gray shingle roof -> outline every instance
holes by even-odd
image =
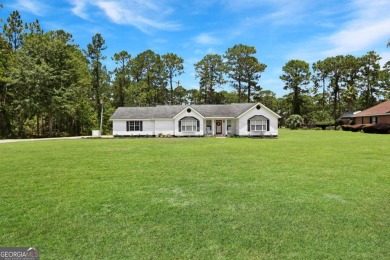
[[[161,105],[163,106],[149,107],[119,107],[111,117],[110,120],[125,119],[147,119],[168,118],[172,118],[174,117],[188,106],[182,105],[175,105],[171,106]],[[237,117],[255,105],[255,103],[232,103],[234,104],[222,105],[188,105],[202,115],[204,117]]]

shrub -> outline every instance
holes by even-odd
[[[293,113],[286,121],[286,126],[291,129],[296,129],[300,127],[303,123],[303,119],[300,115],[294,114]]]
[[[341,125],[342,130],[345,131],[351,131],[351,125]]]
[[[364,127],[372,124],[357,124],[355,125],[350,125],[350,131],[355,132],[360,132],[363,128]]]
[[[339,125],[350,125],[352,122],[352,120],[348,119],[340,119],[336,121],[336,125],[338,126]]]
[[[390,124],[388,123],[380,123],[376,124],[370,125],[365,125],[362,129],[364,133],[373,133],[386,134],[390,134]]]
[[[163,137],[163,135],[164,134],[160,133],[158,135],[159,138]]]
[[[357,132],[361,131],[364,126],[368,126],[369,124],[358,124],[354,125],[342,125],[341,127],[343,131],[348,131]]]

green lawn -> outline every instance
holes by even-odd
[[[381,259],[390,257],[390,136],[335,131],[293,130],[281,130],[278,139],[220,138],[181,138],[163,139],[159,138],[102,140],[96,139],[25,142],[0,144],[0,246],[34,246],[40,248],[42,259],[81,259],[174,258],[209,259],[310,258],[352,259],[361,258]]]

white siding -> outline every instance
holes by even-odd
[[[181,112],[175,117],[174,122],[174,135],[177,136],[203,136],[204,134],[204,126],[205,122],[203,117],[198,113],[192,109],[190,113],[187,112],[187,108]],[[184,117],[188,117],[186,116],[193,117],[199,120],[200,123],[199,132],[183,132],[179,131],[179,120],[180,120]]]
[[[118,133],[122,132],[126,132],[126,121],[123,121],[113,120],[113,135],[119,135]]]
[[[138,121],[142,121],[143,123],[143,131],[126,131],[126,122],[132,120],[113,120],[113,135],[126,136],[130,136],[135,135],[133,136],[142,135],[154,135],[154,124],[155,124],[153,120],[135,120]]]
[[[247,123],[248,119],[256,115],[261,115],[269,119],[270,125],[269,131],[265,131],[264,135],[267,136],[274,135],[272,136],[278,135],[278,117],[267,109],[263,107],[262,106],[260,110],[258,110],[254,107],[242,115],[237,121],[238,122],[236,127],[237,133],[238,135],[242,136],[255,135],[259,135],[260,133],[261,132],[249,131],[248,133],[248,128]]]
[[[164,135],[174,135],[174,123],[173,119],[169,119],[171,120],[155,120],[155,134],[156,136],[160,134],[160,133]]]
[[[231,128],[230,133],[231,135],[235,135],[237,133],[236,128],[237,123],[236,125],[237,120],[235,119],[228,119],[231,120]]]

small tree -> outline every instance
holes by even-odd
[[[286,126],[291,129],[294,130],[300,127],[303,123],[303,119],[300,115],[294,114],[293,113],[286,121]]]

